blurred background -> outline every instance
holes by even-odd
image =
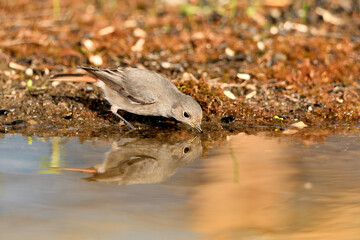
[[[0,4],[0,91],[7,96],[16,95],[19,91],[38,90],[49,92],[56,84],[49,88],[48,76],[55,73],[74,72],[77,65],[110,66],[129,66],[149,69],[160,73],[173,80],[180,90],[193,96],[202,106],[206,116],[238,116],[242,122],[252,124],[274,124],[274,115],[286,120],[304,119],[307,123],[357,121],[360,115],[359,80],[360,19],[359,15],[360,1],[350,0],[315,1],[267,0],[240,1],[232,0],[188,0],[121,1],[111,0],[83,1],[74,0],[32,1],[23,0],[15,1],[2,0]],[[56,94],[69,91],[62,86]],[[68,93],[76,97],[76,93]]]

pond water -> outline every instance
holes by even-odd
[[[5,135],[0,140],[0,225],[1,239],[288,239],[360,239],[360,134],[334,135],[319,142],[307,142],[287,136],[273,137],[266,133],[259,133],[255,135],[240,134],[231,136],[225,141],[208,145],[201,141],[200,136],[170,143],[162,141],[130,138],[103,140],[53,137],[47,139]]]

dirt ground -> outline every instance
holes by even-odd
[[[166,4],[162,1],[81,1],[77,0],[51,1],[4,1],[0,2],[0,132],[45,136],[63,135],[82,136],[109,136],[119,131],[125,133],[127,129],[109,111],[109,107],[99,88],[87,83],[60,83],[49,81],[51,75],[59,73],[75,73],[78,65],[107,66],[129,66],[153,70],[169,78],[183,92],[190,95],[201,104],[204,114],[203,130],[217,132],[224,138],[222,131],[236,133],[250,128],[257,132],[260,126],[281,132],[288,131],[290,125],[300,121],[313,128],[320,129],[318,139],[335,131],[357,131],[359,122],[360,110],[360,82],[359,78],[360,24],[359,7],[355,1],[254,1],[193,1],[172,5]],[[123,112],[123,116],[148,134],[169,129],[189,129],[175,121],[161,118],[137,116]],[[296,130],[290,134],[296,133],[311,141],[312,137],[300,133]]]

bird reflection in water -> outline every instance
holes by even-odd
[[[103,162],[87,169],[67,168],[56,168],[61,170],[76,171],[89,173],[93,175],[84,179],[87,181],[92,181],[123,185],[157,183],[163,182],[174,174],[178,168],[188,164],[201,157],[202,153],[202,147],[200,137],[174,143],[170,143],[153,140],[139,139],[131,140],[121,144],[113,144],[112,150],[105,154],[105,158]]]

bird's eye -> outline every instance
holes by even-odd
[[[186,112],[183,113],[183,114],[185,118],[190,118],[190,115]]]
[[[185,147],[183,150],[184,154],[188,153],[190,151],[190,147]]]

